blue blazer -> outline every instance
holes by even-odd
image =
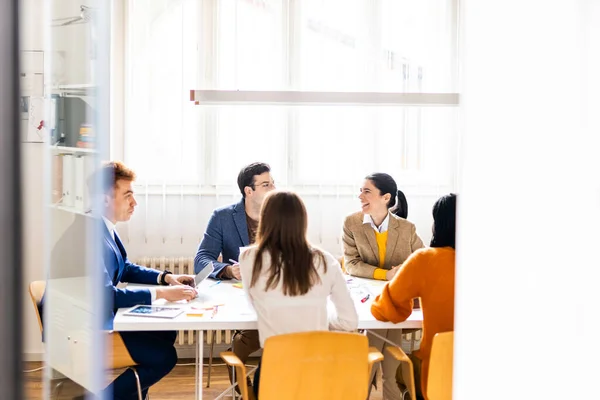
[[[151,305],[151,295],[149,290],[144,288],[127,288],[121,289],[116,287],[118,283],[122,282],[146,284],[157,284],[158,277],[160,273],[159,271],[134,264],[129,261],[124,247],[116,231],[114,240],[105,224],[102,222],[103,237],[102,248],[103,252],[104,272],[104,285],[106,292],[106,299],[110,302],[107,308],[107,313],[104,325],[105,329],[111,330],[115,313],[118,308],[131,307],[139,304],[146,305]]]
[[[103,327],[107,330],[112,330],[113,326],[113,320],[117,309],[124,307],[132,307],[139,304],[147,305],[151,305],[151,295],[149,289],[139,288],[129,288],[121,289],[116,287],[118,283],[123,282],[147,284],[157,284],[158,277],[161,272],[130,263],[123,245],[116,232],[114,241],[105,223],[101,220],[97,222],[102,225],[102,252],[104,268],[104,279],[105,297],[106,303],[104,309],[104,320]],[[38,309],[42,317],[44,312],[45,294],[38,305]]]
[[[248,246],[249,242],[248,229],[246,220],[245,205],[244,198],[240,202],[231,205],[216,209],[213,213],[208,223],[206,231],[197,251],[194,262],[195,272],[198,273],[212,261],[214,265],[214,270],[210,277],[217,280],[217,275],[227,266],[231,264],[230,259],[238,261],[240,247]],[[217,259],[221,253],[223,262],[217,262]]]

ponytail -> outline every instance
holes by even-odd
[[[407,200],[404,194],[401,190],[397,190],[397,201],[395,201],[396,205],[392,210],[392,213],[397,216],[401,218],[406,219],[408,215],[408,207]],[[395,199],[391,199],[390,203],[394,202]]]

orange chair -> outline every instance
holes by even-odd
[[[454,331],[435,334],[433,341],[429,364],[429,369],[427,382],[427,398],[430,400],[452,400],[453,359],[453,353]],[[388,351],[397,359],[401,361],[401,365],[402,371],[411,399],[415,400],[415,388],[413,364],[411,360],[400,347],[388,347]]]
[[[134,367],[136,364],[131,357],[120,335],[116,332],[108,332],[107,337],[108,342],[107,348],[112,350],[110,353],[110,358],[106,360],[106,365],[108,369],[130,368],[136,377],[138,393],[138,399],[142,400],[142,391],[139,378],[137,371]],[[46,285],[46,281],[32,281],[29,286],[29,293],[35,310],[41,334],[43,331],[42,316],[40,315],[38,307],[45,291]],[[61,381],[56,387],[55,390],[59,389],[62,383]]]
[[[260,400],[290,399],[333,400],[364,400],[368,395],[369,378],[374,364],[382,360],[384,356],[376,349],[368,347],[368,339],[363,335],[352,333],[317,331],[274,336],[266,340],[262,358],[259,393]],[[244,399],[254,399],[254,394],[248,391],[245,366],[233,352],[225,352],[220,355],[228,365],[236,368],[237,383]]]
[[[427,391],[427,397],[431,400],[452,400],[453,378],[453,354],[454,332],[436,333],[433,341],[429,367]]]

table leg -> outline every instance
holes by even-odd
[[[203,366],[203,350],[204,330],[198,330],[196,337],[196,391],[195,400],[202,400],[202,392],[203,386],[202,382]]]

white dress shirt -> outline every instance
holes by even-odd
[[[109,220],[107,218],[103,216],[102,218],[112,238],[116,245],[115,234],[116,236],[115,224],[114,224]],[[155,288],[147,288],[150,292],[151,296],[151,301],[153,302],[155,301],[157,296]],[[160,284],[160,279],[162,274],[159,274],[157,278],[157,284]]]
[[[363,220],[363,224],[370,224],[374,230],[380,233],[384,233],[388,230],[389,222],[389,212],[379,227],[377,227],[373,221],[372,217],[368,214],[364,214]]]
[[[241,249],[239,262],[244,291],[257,314],[259,337],[262,348],[266,339],[275,335],[308,331],[317,331],[338,330],[351,331],[357,329],[358,323],[358,315],[339,264],[331,254],[324,252],[327,268],[327,273],[319,258],[315,258],[319,263],[317,267],[321,282],[314,285],[306,294],[292,297],[283,294],[281,281],[275,289],[264,291],[270,265],[270,254],[263,254],[263,263],[262,272],[254,287],[250,287],[256,250],[256,245]],[[330,296],[334,309],[327,305]]]
[[[102,218],[108,230],[112,237],[114,241],[115,239],[115,224],[114,224],[109,220],[105,217],[103,216]]]

